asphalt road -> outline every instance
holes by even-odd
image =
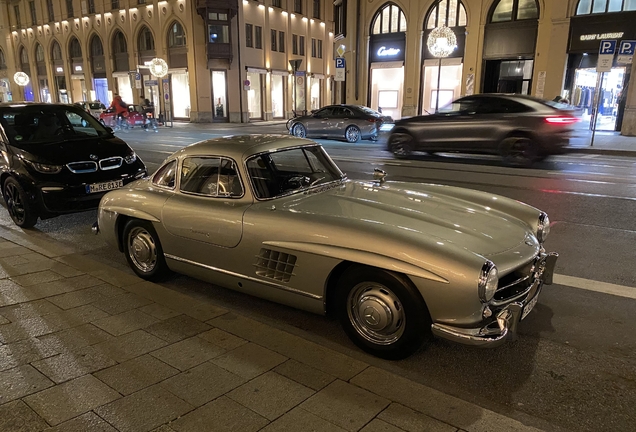
[[[546,248],[560,253],[556,271],[562,282],[545,288],[536,308],[520,326],[519,341],[494,350],[482,350],[436,341],[409,358],[399,362],[388,362],[370,357],[354,348],[333,318],[320,317],[216,287],[182,276],[171,279],[165,286],[196,296],[211,296],[229,308],[308,338],[429,386],[510,416],[522,419],[527,415],[542,419],[536,426],[556,430],[560,428],[578,431],[633,431],[636,419],[636,274],[634,246],[636,237],[636,159],[590,155],[568,155],[556,157],[530,169],[505,168],[496,158],[446,155],[397,161],[384,150],[382,142],[350,144],[343,142],[321,141],[337,163],[353,179],[371,179],[373,168],[378,167],[388,171],[388,179],[449,184],[487,191],[518,199],[547,211],[554,225]],[[240,133],[285,133],[284,125],[252,125],[211,130],[190,125],[161,130],[157,133],[134,130],[120,135],[134,148],[152,171],[168,155],[187,144],[216,136]],[[96,218],[95,211],[38,222],[36,235],[43,235],[78,248],[120,268],[127,268],[123,256],[90,234],[90,226]],[[598,282],[609,283],[619,296],[598,292],[607,286]],[[5,211],[0,216],[2,226],[13,227]]]

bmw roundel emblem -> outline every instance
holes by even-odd
[[[92,154],[89,156],[91,160],[95,161],[98,160],[98,156],[93,154]]]

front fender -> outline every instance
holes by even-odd
[[[262,244],[270,246],[303,252],[345,261],[354,262],[403,274],[423,279],[444,283],[449,283],[448,280],[434,273],[398,259],[370,252],[336,246],[299,242],[271,241],[267,241]]]

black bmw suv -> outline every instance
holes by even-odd
[[[107,191],[119,188],[132,181],[146,175],[147,171],[143,162],[125,142],[115,136],[111,130],[103,126],[94,118],[77,106],[56,104],[27,103],[23,104],[0,104],[0,185],[5,203],[13,221],[22,228],[30,228],[36,224],[38,217],[44,219],[67,213],[77,212],[96,208],[101,198]]]

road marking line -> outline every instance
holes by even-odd
[[[569,276],[559,274],[555,274],[553,280],[555,284],[561,285],[607,294],[628,298],[636,299],[636,288],[627,286],[623,286],[609,283]]]

